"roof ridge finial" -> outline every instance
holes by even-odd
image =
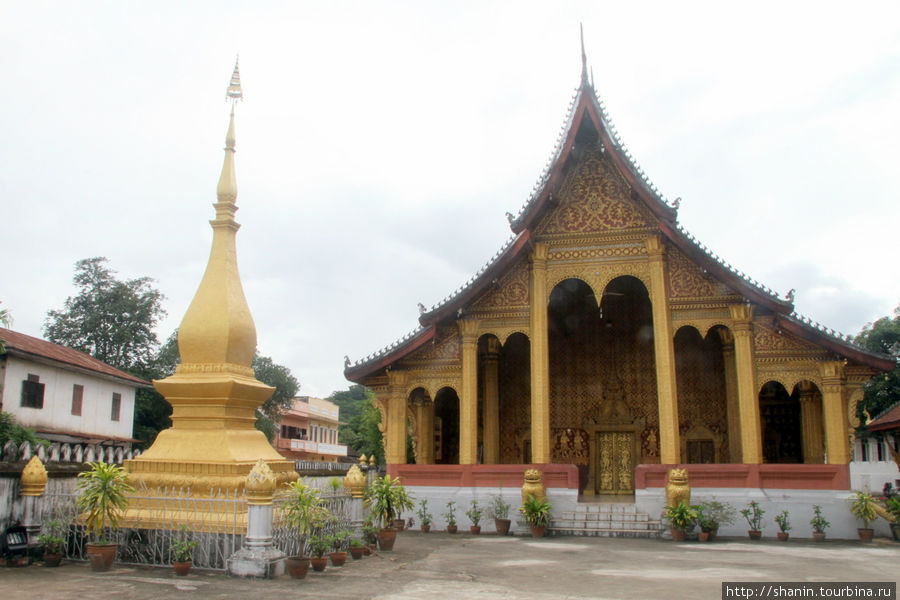
[[[585,49],[583,31],[583,23],[579,23],[580,31],[581,53],[582,63],[581,86],[586,87],[590,86],[590,82],[588,77],[588,73],[586,53]]]
[[[229,85],[226,91],[226,102],[231,98],[233,108],[235,101],[242,100],[243,96],[240,80],[239,65],[239,55],[236,55],[236,61]]]

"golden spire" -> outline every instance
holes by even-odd
[[[235,148],[234,103],[243,97],[237,61],[225,96],[232,101],[223,165],[217,188],[217,202],[213,205],[216,212],[215,219],[209,222],[213,229],[213,242],[206,271],[193,300],[186,313],[179,329],[178,343],[183,365],[187,369],[191,365],[228,365],[228,370],[253,377],[250,367],[256,348],[256,329],[242,287],[238,272],[235,239],[239,224],[235,221],[237,190],[234,158]]]

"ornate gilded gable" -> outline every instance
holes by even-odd
[[[526,260],[522,260],[499,278],[496,284],[474,302],[472,307],[476,310],[486,310],[500,308],[530,306],[530,293],[529,266]]]
[[[559,203],[536,229],[537,234],[588,233],[650,228],[655,225],[653,217],[645,207],[631,198],[631,187],[600,148],[595,147],[585,152],[585,156],[566,177],[558,196]]]
[[[757,322],[754,325],[754,339],[755,351],[759,353],[794,353],[806,355],[815,354],[824,354],[826,350],[814,344],[788,333],[778,331]]]
[[[671,297],[684,298],[688,297],[695,298],[701,298],[713,296],[725,296],[733,293],[728,287],[707,274],[679,250],[675,248],[669,248],[667,253],[668,264],[669,289]]]
[[[450,327],[446,328],[440,328],[431,344],[429,344],[413,353],[404,359],[404,362],[415,363],[429,361],[458,360],[460,355],[460,343],[458,331],[455,327]]]

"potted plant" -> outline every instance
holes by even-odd
[[[480,521],[482,517],[482,511],[479,507],[476,499],[473,498],[470,508],[465,513],[470,520],[472,524],[469,531],[473,534],[480,534],[481,529],[480,525]]]
[[[309,536],[308,540],[308,544],[310,555],[310,563],[314,571],[320,572],[325,570],[329,559],[325,555],[331,548],[331,542],[330,537],[321,530],[318,530]]]
[[[127,493],[133,492],[134,488],[128,481],[128,473],[120,466],[99,462],[89,463],[89,470],[79,473],[77,487],[78,492],[76,503],[78,509],[85,512],[83,518],[92,540],[87,545],[87,552],[93,571],[109,571],[116,555],[117,543],[110,541],[104,537],[106,528],[116,531],[119,521],[128,504]]]
[[[38,537],[37,541],[43,552],[43,560],[46,567],[59,567],[66,550],[66,537],[67,529],[60,520],[51,520],[46,525],[46,532]]]
[[[455,534],[457,531],[457,527],[455,513],[455,501],[448,501],[447,505],[447,511],[443,515],[447,524],[447,533]]]
[[[787,510],[783,510],[782,512],[775,516],[775,520],[778,525],[780,530],[777,534],[778,541],[787,541],[789,537],[789,532],[792,528],[789,519],[789,513]]]
[[[189,538],[189,533],[186,526],[182,525],[179,529],[180,532],[178,538],[172,544],[171,550],[173,569],[176,575],[181,576],[186,576],[189,572],[192,566],[193,553],[199,542]]]
[[[761,539],[762,518],[766,512],[760,506],[757,501],[754,500],[749,502],[746,508],[739,511],[746,520],[749,526],[748,535],[751,540],[757,540]]]
[[[421,531],[426,533],[430,531],[430,527],[433,517],[427,510],[427,499],[422,499],[417,514],[420,520],[421,526],[420,524]]]
[[[414,507],[413,499],[407,493],[399,478],[393,479],[387,474],[383,477],[375,479],[373,485],[366,490],[366,503],[370,508],[375,519],[380,523],[381,527],[378,533],[378,543],[383,551],[392,551],[398,530],[392,526],[403,510],[408,510]]]
[[[824,541],[825,537],[825,530],[830,526],[830,522],[825,519],[822,513],[821,505],[813,505],[814,517],[810,520],[810,524],[813,528],[813,539],[816,541]]]
[[[287,496],[283,504],[283,509],[286,520],[297,532],[299,538],[298,555],[285,558],[285,567],[291,577],[301,579],[306,576],[309,566],[309,557],[304,555],[304,548],[307,537],[309,536],[314,525],[325,518],[327,511],[320,496],[319,490],[305,484],[299,479],[286,484],[288,491]]]
[[[895,496],[897,495],[886,498],[885,503],[885,508],[893,520],[890,524],[894,541],[900,541],[900,496]]]
[[[699,514],[698,520],[701,530],[701,534],[705,533],[708,535],[699,538],[707,537],[708,540],[713,540],[717,534],[720,525],[733,525],[737,512],[731,504],[718,501],[714,499],[703,502],[696,506]]]
[[[378,528],[373,523],[371,517],[370,517],[364,521],[362,528],[362,534],[367,550],[366,554],[370,554],[372,550],[377,549],[377,538]]]
[[[365,552],[366,548],[361,540],[356,538],[352,538],[349,543],[349,551],[351,556],[353,560],[358,560],[362,558]]]
[[[552,506],[546,498],[539,500],[535,498],[532,494],[529,494],[522,507],[518,509],[531,529],[532,537],[537,538],[544,536],[545,531],[551,520],[551,516]]]
[[[876,501],[874,496],[866,491],[856,490],[851,498],[850,510],[853,516],[863,522],[863,527],[857,530],[860,539],[864,542],[872,542],[874,530],[868,524],[877,518],[875,507]]]
[[[685,540],[687,534],[693,530],[698,520],[700,514],[696,507],[688,504],[686,500],[681,500],[677,505],[667,506],[664,512],[664,519],[669,525],[673,541],[680,542]]]
[[[336,567],[341,567],[346,563],[347,553],[345,546],[350,535],[350,532],[346,530],[340,530],[330,535],[329,539],[331,543],[331,551],[329,555],[332,565]]]
[[[505,502],[501,494],[497,494],[492,497],[489,509],[495,524],[495,529],[499,535],[503,536],[508,534],[511,522],[509,516],[510,505]]]

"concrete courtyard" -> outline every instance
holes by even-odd
[[[175,577],[171,569],[116,566],[111,572],[93,574],[87,564],[67,562],[55,570],[38,565],[0,570],[2,597],[7,600],[41,598],[68,599],[250,598],[256,600],[275,598],[444,600],[457,599],[601,599],[654,598],[677,599],[720,598],[722,581],[781,582],[897,582],[900,577],[900,544],[883,538],[867,545],[857,542],[792,540],[784,544],[773,539],[756,542],[733,538],[706,543],[653,540],[569,537],[539,539],[462,534],[428,533],[400,532],[395,551],[354,561],[341,568],[329,567],[325,573],[309,573],[305,579],[248,580],[231,578],[220,573],[195,571],[186,577]]]

